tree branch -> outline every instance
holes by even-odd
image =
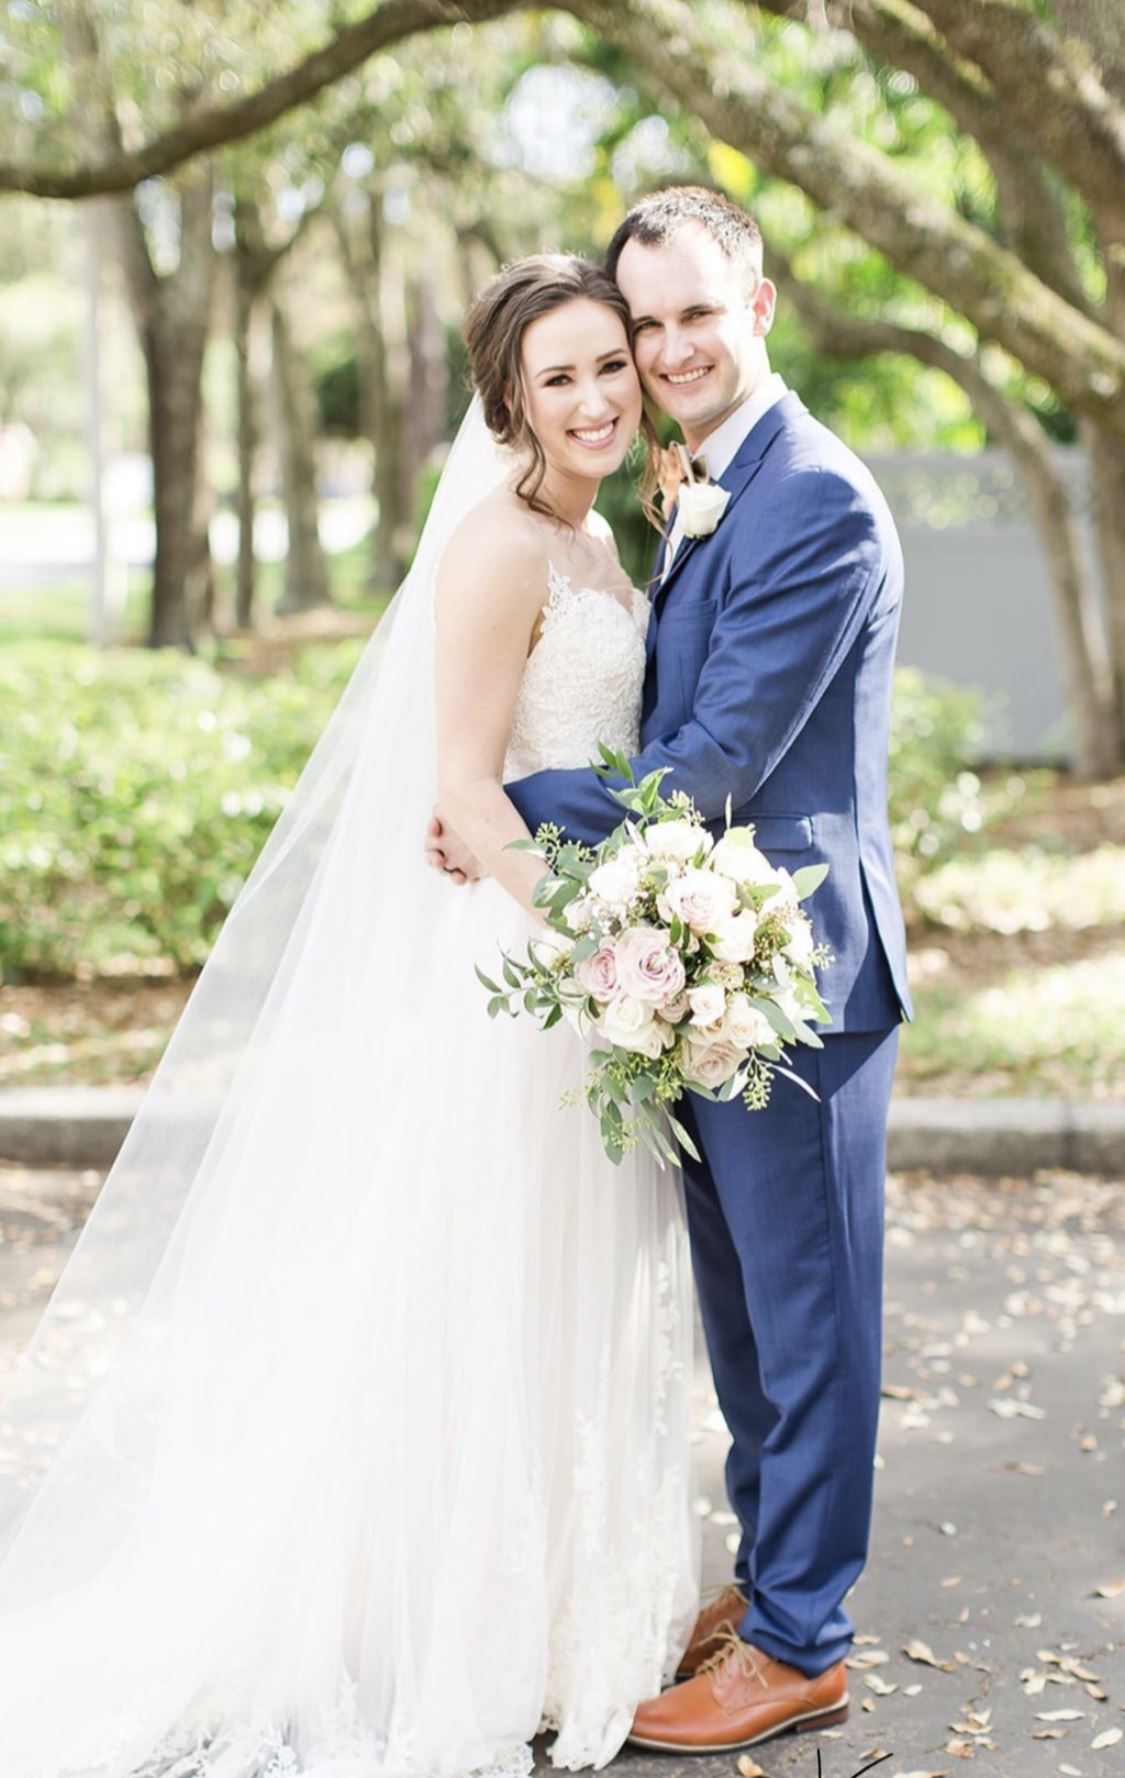
[[[1074,186],[1115,240],[1125,238],[1125,112],[1108,90],[1088,56],[1080,57],[1020,0],[915,0],[952,46],[980,67],[1024,133],[1037,143],[1041,154]]]
[[[636,67],[698,117],[713,135],[745,151],[760,168],[795,184],[826,212],[854,228],[897,267],[966,315],[985,337],[992,338],[1050,383],[1065,403],[1125,437],[1125,343],[1057,295],[982,231],[924,193],[886,156],[839,131],[782,90],[739,47],[719,41],[681,0],[564,0],[567,8],[631,56]]]
[[[1091,317],[1097,312],[1081,281],[1073,258],[1061,199],[1039,159],[1036,145],[1027,139],[1013,141],[1012,121],[996,101],[991,85],[980,70],[950,49],[927,17],[909,0],[832,0],[827,16],[833,26],[849,31],[873,58],[910,73],[926,95],[944,107],[958,127],[979,142],[996,179],[1002,238],[1024,264],[1074,306]],[[806,0],[796,9],[792,0],[758,0],[762,8],[787,17],[799,12],[805,23],[814,29],[813,4]]]
[[[462,22],[480,22],[522,10],[532,0],[387,0],[368,16],[341,29],[329,42],[295,67],[254,92],[231,102],[202,106],[193,116],[134,150],[120,148],[87,165],[70,168],[0,162],[0,190],[20,191],[45,198],[72,199],[128,190],[147,178],[165,175],[196,154],[250,136],[312,98],[373,55],[413,35]]]

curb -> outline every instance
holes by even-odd
[[[1125,1103],[1019,1099],[900,1098],[892,1102],[888,1134],[888,1167],[893,1172],[967,1173],[1028,1177],[1041,1168],[1125,1177]],[[78,1087],[0,1088],[0,1161],[32,1167],[108,1168],[116,1157],[145,1093],[141,1087]]]

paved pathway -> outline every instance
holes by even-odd
[[[851,1720],[840,1730],[765,1743],[743,1769],[779,1778],[819,1778],[848,1778],[883,1751],[882,1778],[964,1773],[970,1778],[1108,1778],[1125,1772],[1125,1736],[1098,1749],[1095,1742],[1125,1729],[1125,1210],[1125,1186],[1055,1173],[1027,1181],[892,1179],[889,1203],[885,1385],[872,1559],[850,1602],[861,1638],[853,1653]],[[100,1181],[97,1173],[9,1171],[0,1172],[0,1363],[5,1364],[29,1330]],[[707,1581],[726,1578],[731,1527],[720,1480],[725,1438],[701,1365],[698,1381],[699,1512],[703,1519]],[[613,1766],[620,1778],[736,1778],[735,1756],[684,1761],[624,1755]]]

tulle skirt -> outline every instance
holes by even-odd
[[[585,1107],[559,1105],[583,1078],[583,1043],[566,1025],[542,1035],[528,1019],[489,1021],[472,965],[495,968],[498,943],[522,944],[530,922],[492,883],[458,891],[418,866],[403,875],[426,946],[387,969],[394,929],[336,937],[354,950],[354,967],[318,970],[313,946],[296,974],[275,984],[270,1031],[206,1148],[148,1295],[110,1355],[66,1446],[35,1490],[0,1575],[0,1770],[5,1778],[290,1778],[436,1778],[529,1771],[531,1736],[549,1727],[558,1766],[602,1765],[621,1747],[635,1706],[673,1671],[697,1602],[690,1473],[691,1294],[678,1175],[637,1154],[612,1168]],[[93,1305],[94,1320],[113,1330],[110,1298]]]

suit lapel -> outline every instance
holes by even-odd
[[[718,485],[728,490],[731,497],[719,523],[719,527],[729,522],[730,510],[752,482],[770,446],[782,429],[794,419],[807,411],[799,396],[791,390],[767,412],[747,435],[731,463],[718,479]],[[683,538],[668,572],[654,594],[654,604],[662,602],[672,582],[677,578],[695,550],[714,533],[701,537]]]

